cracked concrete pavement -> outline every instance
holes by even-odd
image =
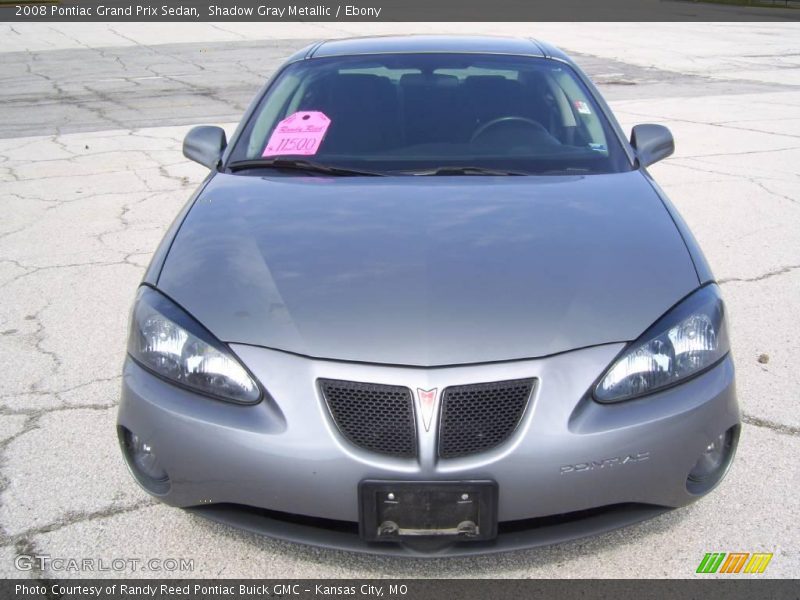
[[[13,559],[22,552],[64,557],[153,558],[180,557],[194,559],[194,572],[159,572],[165,576],[305,576],[690,577],[705,551],[763,551],[776,553],[764,576],[795,576],[799,571],[800,433],[797,307],[800,291],[800,30],[795,24],[374,24],[117,24],[0,24],[0,206],[0,360],[5,372],[0,388],[0,576],[72,576],[76,573],[16,571]],[[154,502],[130,480],[118,452],[114,423],[130,303],[153,249],[205,171],[181,157],[181,138],[191,124],[216,123],[231,128],[252,96],[281,59],[313,38],[358,34],[449,30],[538,35],[574,53],[599,85],[626,129],[640,121],[669,125],[678,141],[676,155],[651,169],[700,240],[727,299],[744,424],[739,454],[729,476],[716,492],[694,505],[622,531],[550,548],[470,559],[401,560],[340,553],[266,539],[218,525]],[[129,571],[104,575],[150,576],[152,572]]]

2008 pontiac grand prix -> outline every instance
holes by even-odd
[[[133,307],[118,424],[122,452],[138,484],[165,502],[234,525],[286,539],[370,552],[456,554],[497,551],[556,542],[619,527],[689,503],[710,491],[725,475],[738,443],[739,418],[724,306],[712,273],[685,223],[645,169],[674,151],[672,135],[660,125],[637,125],[628,141],[592,83],[566,55],[545,43],[524,39],[413,36],[344,40],[314,44],[292,56],[258,94],[229,143],[220,127],[195,127],[184,139],[184,155],[210,168],[210,173],[170,228],[145,275]]]

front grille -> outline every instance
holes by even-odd
[[[534,383],[533,378],[508,381],[449,387],[445,389],[442,399],[439,441],[439,455],[444,458],[450,458],[468,455],[488,450],[497,446],[509,438],[517,427],[525,411]]]
[[[374,452],[400,457],[412,457],[416,455],[416,432],[411,391],[407,387],[363,383],[335,380],[319,379],[321,391],[337,426],[345,438],[355,445]]]

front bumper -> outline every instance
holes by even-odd
[[[279,537],[358,550],[396,553],[403,548],[387,543],[365,545],[351,529],[358,520],[358,484],[363,480],[494,480],[499,486],[498,513],[501,534],[495,542],[458,544],[453,552],[485,552],[561,541],[615,528],[691,502],[698,497],[686,490],[687,475],[709,442],[740,422],[730,355],[709,371],[683,384],[645,398],[612,405],[600,405],[585,394],[623,346],[610,344],[539,359],[492,364],[435,368],[392,367],[311,359],[277,351],[239,345],[231,347],[273,397],[255,406],[239,406],[210,399],[176,387],[126,360],[118,424],[139,435],[153,447],[170,477],[169,490],[158,497],[166,503],[195,510],[206,516]],[[347,443],[333,422],[316,384],[319,377],[426,389],[534,377],[538,381],[520,426],[506,443],[484,454],[452,459],[437,459],[435,423],[428,434],[419,426],[419,457],[401,460],[368,452]],[[539,533],[524,536],[524,523]]]

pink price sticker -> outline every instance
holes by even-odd
[[[278,123],[269,139],[261,157],[267,157],[281,155],[313,155],[317,153],[331,122],[329,118],[323,113],[318,111],[299,111],[289,116]]]
[[[581,100],[575,100],[574,105],[578,113],[585,115],[590,115],[592,114],[588,104]]]

